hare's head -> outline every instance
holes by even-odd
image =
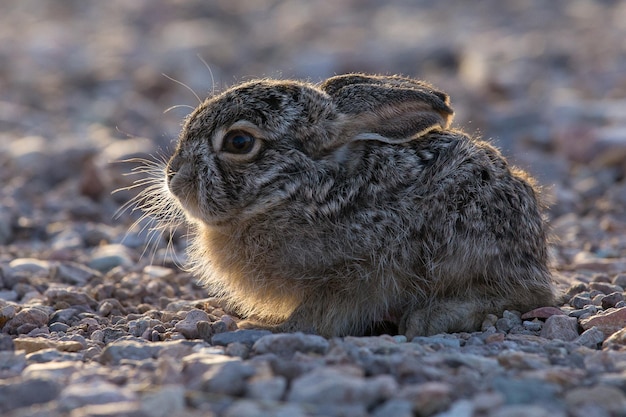
[[[446,95],[423,83],[399,77],[348,75],[330,78],[319,86],[293,81],[259,80],[239,85],[205,101],[189,116],[181,133],[176,150],[166,169],[168,187],[190,217],[211,226],[225,225],[234,222],[243,222],[274,207],[286,204],[309,183],[321,186],[320,179],[352,158],[350,148],[363,141],[377,141],[383,143],[403,143],[419,137],[433,129],[447,127],[452,114]]]

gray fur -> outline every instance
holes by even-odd
[[[257,80],[236,86],[202,103],[187,119],[163,179],[167,184],[148,195],[171,202],[166,218],[185,216],[194,231],[190,252],[191,268],[213,292],[226,298],[237,311],[251,319],[247,326],[262,326],[278,331],[313,331],[325,336],[362,335],[372,324],[384,320],[394,321],[407,336],[477,330],[486,314],[510,309],[527,310],[553,302],[544,222],[537,190],[529,176],[511,166],[493,146],[448,127],[452,116],[447,95],[424,83],[405,78],[353,74],[331,78],[318,86],[296,81]],[[219,148],[233,123],[261,141],[260,146],[248,155],[233,155]],[[160,208],[151,213],[163,218]]]

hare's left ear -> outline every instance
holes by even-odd
[[[340,142],[346,143],[357,140],[375,140],[390,143],[401,143],[413,140],[437,128],[445,129],[449,126],[453,113],[449,105],[448,95],[423,82],[396,76],[372,76],[356,74],[350,74],[330,78],[321,84],[320,88],[331,97],[339,112],[343,115]]]

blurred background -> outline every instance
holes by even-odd
[[[622,225],[626,202],[626,2],[618,0],[483,0],[479,1],[273,0],[223,0],[207,1],[159,0],[0,0],[0,209],[0,240],[14,241],[16,230],[29,230],[55,219],[85,219],[114,224],[112,213],[130,195],[110,191],[133,180],[121,175],[125,168],[109,162],[132,156],[167,155],[174,145],[182,119],[200,99],[236,83],[258,77],[298,78],[318,82],[332,75],[348,72],[399,74],[426,80],[452,95],[456,126],[490,139],[520,166],[536,175],[552,200],[551,218],[565,221],[569,215],[609,218],[609,225]]]

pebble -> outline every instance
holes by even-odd
[[[252,365],[243,363],[239,361],[228,361],[211,366],[202,376],[201,389],[207,392],[235,396],[240,396],[245,392],[246,384],[246,380],[255,374],[255,369]]]
[[[624,301],[624,297],[622,292],[613,292],[603,297],[601,301],[601,305],[604,310],[606,310],[610,308],[615,307],[618,302]]]
[[[33,307],[26,307],[15,314],[15,316],[6,323],[4,327],[5,331],[11,334],[25,334],[36,328],[48,325],[49,315],[45,308]]]
[[[291,402],[318,404],[322,403],[341,404],[364,404],[368,407],[380,401],[391,397],[398,388],[396,381],[388,375],[365,378],[360,375],[355,375],[350,372],[344,372],[340,369],[334,368],[317,368],[311,372],[297,378],[292,383],[286,399]]]
[[[258,354],[262,354],[271,353],[283,357],[290,358],[297,352],[308,354],[309,353],[323,355],[328,351],[329,345],[328,340],[320,336],[298,332],[296,333],[287,333],[266,335],[255,342],[252,349]]]
[[[145,413],[147,417],[167,417],[179,415],[183,415],[185,407],[185,390],[182,386],[176,385],[171,385],[153,389],[143,393],[140,399],[141,403],[141,410]]]
[[[105,273],[118,266],[129,267],[132,265],[133,261],[128,250],[125,246],[118,244],[108,244],[97,248],[92,252],[91,259],[88,264],[89,268]]]
[[[11,378],[4,380],[0,380],[0,412],[4,413],[22,407],[45,403],[56,399],[61,391],[62,387],[61,383],[48,378],[44,379],[35,378],[25,379],[27,378],[12,379]]]
[[[600,344],[604,341],[606,337],[603,331],[596,327],[592,327],[582,332],[580,336],[574,339],[574,343],[582,345],[592,349],[597,349]]]
[[[199,337],[198,326],[199,322],[209,322],[209,316],[204,310],[194,309],[187,312],[184,319],[180,321],[175,324],[175,330],[181,333],[188,339],[195,339]]]
[[[601,312],[596,315],[586,318],[580,320],[580,324],[584,330],[596,327],[602,331],[607,336],[608,336],[626,327],[626,307],[616,309],[612,308]]]
[[[578,322],[576,318],[567,316],[557,315],[553,315],[548,318],[544,324],[541,331],[541,337],[549,339],[557,339],[567,341],[571,341],[575,339],[579,336],[578,331]]]
[[[155,357],[161,347],[149,344],[142,339],[135,338],[131,340],[121,339],[113,341],[105,346],[99,358],[100,363],[105,364],[117,365],[122,361],[127,359],[134,360],[140,360],[149,359]]]
[[[546,319],[553,315],[562,315],[566,314],[559,308],[553,307],[542,307],[532,310],[521,315],[521,319],[525,320],[537,318]]]
[[[243,329],[230,332],[226,332],[213,335],[210,342],[215,345],[224,346],[234,343],[240,343],[250,347],[254,346],[254,343],[263,337],[273,334],[267,330],[253,330]]]

